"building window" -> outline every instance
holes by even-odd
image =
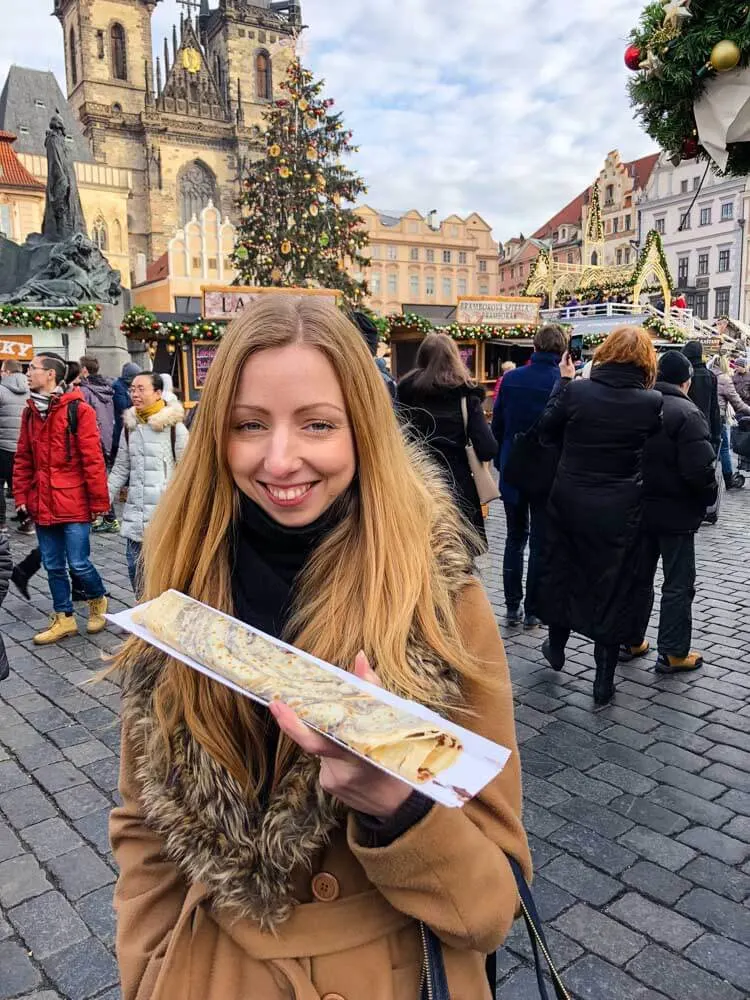
[[[10,205],[6,204],[0,204],[0,232],[3,236],[10,237],[12,236],[12,225]]]
[[[682,286],[687,285],[689,278],[689,257],[685,256],[678,259],[678,285]]]
[[[569,264],[573,264],[574,262],[574,255],[572,252],[568,252],[567,257],[567,263]]]
[[[371,291],[373,296],[379,296],[381,291],[381,276],[379,272],[373,272],[370,278],[370,285]]]
[[[479,261],[479,271],[482,273],[487,273],[487,260],[483,259]]]
[[[388,294],[392,297],[396,296],[398,292],[398,275],[395,273],[389,273],[387,279]]]
[[[92,239],[96,244],[100,251],[105,252],[108,248],[108,236],[107,227],[104,219],[100,216],[95,221],[92,228]]]
[[[666,218],[662,217],[655,220],[655,231],[661,235],[665,235],[665,219]]]
[[[112,76],[116,79],[123,80],[127,80],[127,66],[126,37],[124,27],[119,23],[114,23],[110,30],[110,52]]]
[[[719,317],[720,316],[728,315],[730,308],[731,287],[722,287],[715,290],[716,301],[715,302],[715,316]]]
[[[697,176],[693,178],[693,190],[697,190],[700,188],[701,182],[701,176]]]
[[[443,250],[442,255],[442,260],[444,264],[450,264],[452,260],[452,254],[450,250]]]
[[[689,183],[687,179],[681,180],[680,189],[680,193],[687,193],[689,189]]]
[[[69,49],[70,67],[71,81],[73,88],[78,84],[78,62],[75,30],[71,26],[69,37]]]
[[[515,269],[516,268],[512,267],[510,269],[510,278],[513,279],[515,278]]]
[[[415,274],[411,274],[409,279],[410,289],[410,297],[413,302],[419,302],[420,285],[419,276]]]
[[[435,280],[433,276],[426,276],[425,281],[425,293],[427,298],[434,297],[435,293]]]
[[[624,262],[627,266],[630,262],[631,252],[629,248],[626,248],[624,252]]]
[[[458,263],[461,265],[467,265],[467,257],[468,256],[466,251],[459,251],[458,256]],[[480,268],[481,270],[481,265]]]
[[[704,321],[708,319],[708,292],[696,292],[694,298],[694,310],[696,317]]]
[[[185,227],[194,217],[199,218],[201,212],[210,202],[217,204],[216,189],[216,178],[210,169],[200,161],[195,160],[183,167],[178,176],[178,185],[181,227]]]
[[[419,261],[419,247],[411,247],[410,250],[410,261]]]
[[[452,298],[452,280],[448,277],[444,277],[442,280],[442,294],[444,299],[451,300]]]
[[[373,244],[371,248],[371,259],[376,260],[381,260],[381,246],[377,244]]]
[[[464,278],[459,278],[457,284],[458,296],[467,296],[467,280]]]
[[[631,215],[626,215],[625,218],[625,228],[626,232],[631,230],[632,219]]]
[[[390,261],[396,261],[398,258],[398,248],[393,245],[388,245],[387,250],[387,259]]]
[[[705,276],[709,274],[709,253],[701,253],[698,257],[698,276]]]
[[[712,220],[712,211],[711,207],[705,207],[700,209],[700,225],[705,226],[710,225]]]
[[[605,205],[609,206],[613,204],[614,200],[614,185],[611,184],[606,186],[605,193]]]
[[[723,249],[719,251],[718,272],[727,272],[730,270],[731,254],[731,249]]]
[[[679,229],[682,231],[689,230],[691,229],[691,216],[689,211],[682,213],[680,221],[680,225]]]
[[[619,223],[620,221],[618,217],[613,218],[613,233],[616,234],[619,232]]]
[[[479,295],[489,295],[489,290],[487,282],[482,281],[479,286]]]
[[[435,251],[432,249],[426,249],[426,259],[427,263],[434,263],[435,259]]]
[[[500,275],[500,280],[501,284],[504,284],[505,280],[505,270],[501,268]]]
[[[727,221],[732,220],[734,216],[734,202],[724,202],[721,207],[721,221]]]
[[[622,265],[623,261],[623,253],[622,249],[618,249],[616,252],[616,264],[618,265]]]
[[[101,60],[105,59],[105,38],[103,30],[97,30],[96,34],[97,50],[97,57]]]
[[[261,51],[256,55],[255,64],[256,86],[256,95],[259,100],[270,100],[272,96],[272,71],[270,55],[266,51]]]

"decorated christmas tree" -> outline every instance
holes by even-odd
[[[630,95],[638,117],[649,135],[677,162],[698,157],[712,160],[718,171],[739,175],[750,173],[750,124],[748,117],[750,90],[750,4],[744,0],[659,0],[648,4],[642,13],[639,26],[633,31],[625,57],[626,66],[639,74],[630,84]]]
[[[352,134],[344,128],[341,114],[331,112],[334,100],[322,98],[323,81],[318,81],[295,60],[290,65],[286,79],[281,85],[282,96],[265,114],[265,155],[252,163],[243,182],[241,202],[242,219],[233,256],[239,283],[264,286],[340,288],[349,303],[358,303],[366,292],[366,285],[346,271],[364,269],[368,261],[360,253],[367,240],[366,230],[351,205],[366,188],[361,178],[346,166],[342,159],[358,149],[351,144]]]

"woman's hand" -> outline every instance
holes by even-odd
[[[305,725],[291,708],[279,702],[273,702],[269,707],[281,730],[306,753],[320,758],[320,784],[323,789],[356,811],[379,818],[386,818],[394,814],[412,793],[412,789],[405,783],[389,775]],[[370,666],[365,653],[359,653],[355,660],[354,671],[356,677],[380,686],[379,679]]]
[[[576,375],[576,370],[574,362],[573,362],[569,351],[566,351],[559,365],[559,367],[561,378],[574,379]]]

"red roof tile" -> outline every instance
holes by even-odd
[[[634,180],[634,190],[645,189],[652,172],[657,163],[660,154],[656,153],[625,164],[628,171]]]
[[[168,254],[166,251],[162,256],[148,265],[146,275],[146,281],[149,282],[159,280],[168,277]]]
[[[36,179],[20,162],[13,148],[13,144],[17,138],[12,132],[0,131],[0,187],[8,187],[41,191],[45,190],[45,185]]]

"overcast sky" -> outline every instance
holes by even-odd
[[[627,35],[642,10],[642,0],[302,0],[304,22],[310,27],[303,37],[303,59],[314,73],[327,79],[326,95],[334,98],[361,149],[354,164],[369,184],[367,202],[378,209],[467,214],[476,210],[492,225],[497,239],[534,230],[592,181],[610,149],[618,148],[626,160],[654,151],[654,145],[633,120],[626,92],[627,71],[622,61]],[[64,85],[61,28],[50,12],[54,0],[2,0],[3,12],[0,40],[0,78],[4,79],[10,63],[53,70]],[[177,15],[177,0],[160,0],[154,19],[154,43],[157,48]]]

